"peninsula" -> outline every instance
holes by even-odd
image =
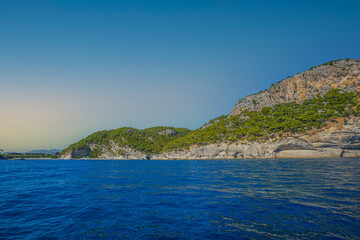
[[[219,117],[211,120],[198,129],[194,130],[170,127],[155,127],[142,130],[129,127],[96,132],[73,144],[62,151],[61,158],[66,159],[85,158],[108,159],[232,159],[255,158],[293,158],[346,157],[360,157],[360,60],[354,59],[341,59],[313,67],[306,71],[287,78],[273,85],[268,89],[241,99],[235,105],[229,115]]]

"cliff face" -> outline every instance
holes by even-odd
[[[285,79],[270,87],[269,89],[259,93],[251,95],[239,100],[232,109],[230,115],[237,115],[246,109],[252,111],[258,111],[265,107],[271,107],[277,104],[282,103],[295,102],[300,103],[307,99],[316,97],[317,94],[323,95],[332,89],[341,89],[345,91],[360,91],[360,60],[352,59],[345,60],[345,59],[327,63],[313,68],[307,71]]]
[[[272,158],[308,158],[339,157],[360,157],[360,117],[351,117],[349,118],[338,118],[331,121],[326,128],[318,130],[312,130],[302,134],[290,134],[280,139],[271,139],[265,142],[237,142],[230,144],[225,143],[213,144],[202,146],[194,146],[189,149],[178,151],[167,152],[160,154],[146,154],[127,147],[120,147],[113,143],[111,144],[111,148],[101,148],[103,149],[99,159],[165,159],[169,160],[176,159],[180,160],[191,159],[239,159]],[[73,158],[86,158],[88,149],[81,149],[70,152],[62,157],[66,159]],[[90,148],[95,149],[100,146],[91,144]],[[117,150],[122,150],[123,154],[116,154]]]

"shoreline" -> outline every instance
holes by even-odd
[[[319,152],[322,154],[317,154],[310,150],[291,150],[291,152],[286,151],[286,154],[280,154],[278,153],[270,155],[267,155],[263,157],[252,157],[232,158],[224,156],[225,157],[217,157],[213,158],[204,156],[196,158],[176,157],[171,158],[167,157],[162,158],[158,156],[154,156],[154,158],[119,158],[115,157],[97,158],[40,158],[23,158],[3,159],[0,160],[121,160],[129,161],[133,160],[152,161],[156,160],[163,161],[171,161],[175,160],[179,161],[184,160],[193,160],[191,161],[198,160],[251,160],[264,159],[268,160],[283,159],[314,159],[337,158],[360,158],[360,150],[353,150],[352,154],[340,154],[337,151],[335,155],[333,151]]]
[[[289,159],[326,159],[330,158],[337,159],[345,159],[356,158],[360,158],[359,156],[345,157],[339,157],[327,156],[325,157],[287,157],[267,158],[196,158],[178,159],[180,158],[174,159],[127,159],[107,158],[76,158],[70,159],[66,158],[62,159],[48,159],[51,160],[101,160],[109,160],[130,161],[197,161],[218,160],[268,160]]]

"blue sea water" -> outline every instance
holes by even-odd
[[[360,239],[360,158],[351,159],[306,159],[177,161],[130,160],[126,161],[106,160],[8,160],[0,161],[0,239]]]

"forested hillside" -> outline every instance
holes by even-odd
[[[162,152],[164,148],[169,142],[182,137],[191,132],[191,130],[185,128],[163,127],[154,127],[142,130],[129,127],[125,127],[117,129],[100,131],[92,134],[78,142],[69,146],[67,149],[63,150],[63,153],[70,151],[89,147],[91,145],[97,145],[91,149],[89,157],[97,157],[102,151],[104,147],[110,149],[110,144],[115,144],[120,147],[129,147],[135,150],[150,154]],[[122,155],[123,153],[120,148],[116,154]]]
[[[238,115],[221,116],[212,120],[201,128],[194,131],[184,128],[162,127],[156,127],[140,130],[133,128],[123,128],[112,130],[97,132],[70,146],[63,151],[63,155],[67,152],[79,149],[89,148],[89,153],[88,157],[94,158],[98,157],[105,151],[112,151],[111,145],[114,144],[120,147],[116,155],[120,155],[124,154],[122,147],[127,147],[148,154],[157,154],[170,151],[185,149],[195,145],[199,146],[208,144],[225,142],[230,143],[240,141],[244,143],[256,141],[259,142],[270,140],[274,141],[280,138],[286,133],[294,133],[305,132],[312,129],[319,129],[325,126],[329,120],[338,117],[360,116],[360,107],[359,102],[360,96],[359,92],[343,92],[338,89],[333,89],[324,95],[309,99],[300,104],[295,102],[279,104],[272,107],[265,107],[258,111],[252,111],[244,110]]]
[[[324,97],[318,97],[304,101],[301,105],[293,102],[290,103],[278,104],[273,107],[265,107],[260,111],[243,111],[240,115],[222,116],[209,122],[208,126],[196,130],[183,137],[170,142],[165,146],[164,150],[169,151],[177,149],[188,148],[194,144],[199,145],[226,141],[230,142],[242,140],[251,141],[262,141],[270,139],[281,138],[284,133],[289,132],[293,133],[300,132],[304,132],[313,128],[319,129],[327,124],[325,122],[337,117],[360,116],[359,92],[355,93],[354,92],[344,93],[338,89],[334,89],[325,94]]]

